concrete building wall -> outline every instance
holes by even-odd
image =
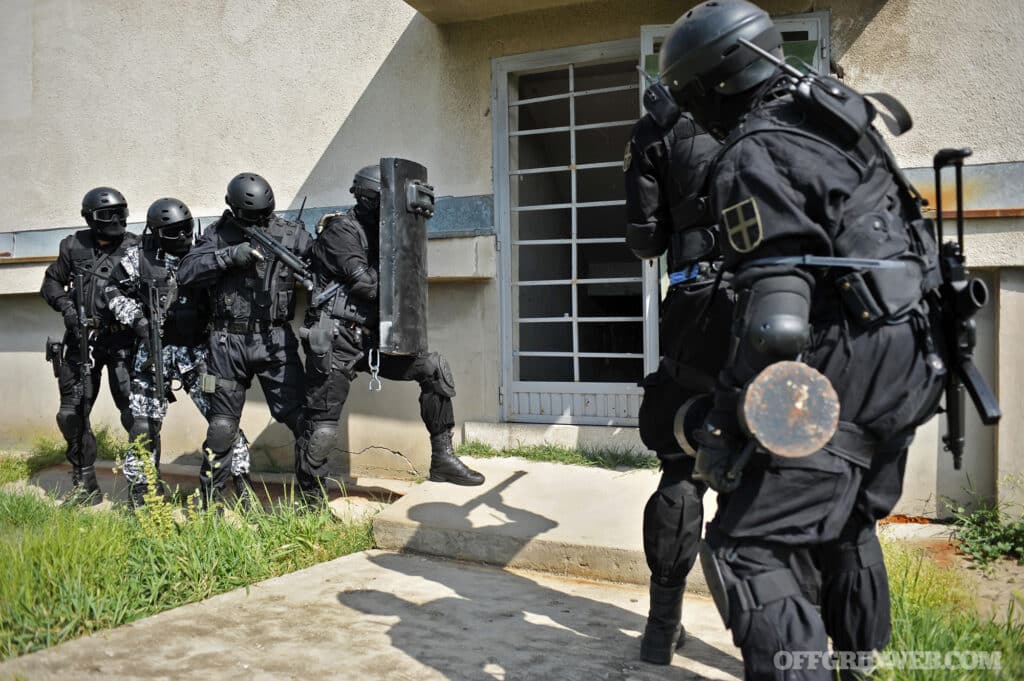
[[[126,193],[136,220],[151,200],[170,193],[187,201],[198,216],[219,214],[226,180],[241,169],[261,172],[273,183],[280,208],[296,208],[304,195],[312,207],[349,203],[348,180],[357,168],[382,155],[399,155],[425,162],[440,196],[492,195],[491,59],[503,56],[639,36],[641,25],[671,23],[686,5],[675,0],[609,0],[480,21],[435,25],[398,0],[349,0],[327,3],[291,0],[136,1],[6,0],[0,32],[0,165],[6,169],[9,201],[0,217],[0,231],[76,225],[80,196],[91,186],[108,182]],[[776,15],[831,9],[833,56],[853,87],[897,94],[915,116],[915,129],[893,144],[901,164],[926,167],[939,146],[971,145],[978,163],[1024,160],[1022,45],[1024,10],[1017,0],[990,0],[982,7],[969,0],[766,0],[763,5]],[[451,357],[460,392],[455,404],[458,421],[497,421],[499,294],[502,284],[491,273],[479,276],[437,265],[431,284],[431,347]],[[59,331],[59,318],[28,293],[37,289],[42,266],[0,265],[0,310],[17,323],[0,328],[0,371],[9,396],[6,419],[0,419],[0,438],[9,446],[42,429],[55,433],[56,389],[40,354],[44,335]],[[382,442],[425,466],[426,440],[419,422],[415,386],[386,385],[384,393],[370,395],[359,378],[341,427],[344,447],[358,452]],[[279,467],[289,466],[290,442],[254,390],[242,425]],[[167,449],[188,452],[201,440],[203,425],[187,403],[172,406]],[[938,439],[938,426],[918,437],[925,491],[918,495],[934,508],[937,490],[956,486],[928,452]],[[430,260],[494,258],[494,240],[432,239]],[[1002,342],[1007,322],[998,316],[990,322],[1000,332],[998,350],[980,350],[998,358],[1001,385],[1024,385],[1014,371],[1017,348]],[[352,458],[353,471],[404,470],[389,453],[374,450]],[[1016,431],[998,431],[1000,471],[1020,468]],[[992,270],[1001,295],[1016,301],[1017,272],[1003,280]],[[1000,242],[1018,254],[1020,226],[1014,220]],[[118,422],[104,396],[96,420]],[[991,263],[995,267],[1024,266],[1017,256]]]

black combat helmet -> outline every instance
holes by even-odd
[[[350,192],[356,196],[379,197],[381,189],[381,176],[379,164],[365,166],[356,172]]]
[[[262,176],[252,173],[241,173],[233,178],[228,185],[225,200],[237,219],[252,224],[264,223],[273,213],[275,206],[274,194],[268,182]]]
[[[674,23],[664,41],[660,54],[660,78],[681,108],[691,113],[699,124],[721,138],[740,111],[730,110],[730,98],[750,90],[770,78],[776,67],[739,42],[739,38],[745,38],[765,50],[781,56],[782,37],[768,13],[746,0],[709,0],[692,8]]]
[[[123,194],[117,190],[109,187],[97,187],[87,192],[83,198],[82,203],[81,214],[96,236],[106,239],[119,239],[126,233],[126,219],[129,213],[126,200]]]
[[[375,225],[379,222],[380,214],[381,175],[379,164],[365,166],[357,171],[353,179],[353,183],[350,192],[356,197],[356,215],[364,225],[371,226]]]
[[[194,229],[192,215],[186,204],[178,199],[170,198],[161,198],[154,202],[148,209],[146,226],[151,232],[159,237],[161,246],[164,251],[173,255],[181,256],[188,252],[192,246]]]

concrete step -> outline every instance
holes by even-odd
[[[488,478],[480,487],[459,487],[451,484],[423,483],[384,510],[373,522],[378,547],[495,565],[624,583],[647,584],[650,576],[643,552],[642,531],[643,510],[661,475],[653,470],[618,471],[550,463],[536,463],[513,458],[464,460]],[[688,590],[706,594],[707,588],[698,562],[688,578]],[[705,495],[705,516],[710,519],[715,507],[714,494]]]
[[[152,681],[311,680],[330,679],[371,681],[401,679],[420,681],[534,679],[572,681],[615,679],[650,681],[737,680],[743,668],[709,598],[688,597],[683,612],[689,636],[670,666],[654,666],[639,661],[639,638],[646,620],[647,592],[641,587],[563,579],[549,575],[503,570],[372,550],[322,564],[0,664],[0,679],[25,678],[34,681]]]

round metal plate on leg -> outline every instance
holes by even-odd
[[[806,364],[793,361],[773,363],[763,370],[746,388],[740,407],[741,424],[765,450],[782,457],[793,458],[808,456],[821,449],[834,435],[838,427],[840,405],[838,395],[827,377]]]

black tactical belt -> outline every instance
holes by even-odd
[[[271,331],[275,328],[283,326],[286,322],[264,320],[238,319],[227,321],[225,320],[215,321],[214,326],[214,330],[236,334],[263,333],[267,333]]]

